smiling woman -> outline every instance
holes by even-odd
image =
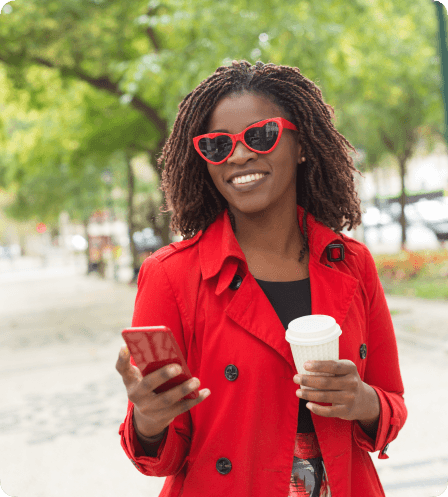
[[[166,365],[143,379],[128,354],[121,351],[117,365],[128,392],[128,413],[120,429],[122,447],[137,469],[147,475],[167,477],[160,497],[236,496],[241,497],[384,497],[384,492],[368,452],[380,451],[379,458],[385,458],[388,445],[397,436],[407,417],[391,317],[372,257],[366,246],[340,233],[345,226],[352,229],[361,223],[360,201],[354,186],[355,168],[347,150],[354,148],[333,126],[334,109],[323,101],[321,91],[296,68],[234,61],[230,67],[221,67],[185,97],[158,164],[164,164],[161,187],[167,200],[167,209],[172,211],[171,229],[185,238],[159,250],[146,259],[141,269],[132,327],[166,325],[172,332],[197,384],[185,383],[157,395],[153,391],[170,377]],[[332,316],[343,332],[339,338],[339,360],[317,360],[304,368],[311,374],[298,374],[285,332],[292,320],[312,314]],[[195,399],[179,401],[200,384],[204,387]]]

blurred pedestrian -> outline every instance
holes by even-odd
[[[158,250],[142,264],[132,326],[165,325],[171,329],[191,371],[203,387],[196,400],[179,400],[200,385],[188,382],[158,395],[152,391],[174,375],[167,365],[143,378],[125,346],[120,352],[116,367],[122,376],[129,399],[127,415],[119,430],[123,449],[141,474],[166,477],[161,497],[239,496],[250,497],[324,496],[343,497],[376,497],[385,495],[369,453],[379,451],[379,458],[385,459],[388,445],[396,438],[407,417],[392,320],[372,256],[365,245],[340,233],[345,226],[350,230],[361,224],[360,202],[355,187],[353,161],[347,150],[353,147],[333,126],[334,109],[324,102],[319,88],[295,67],[234,61],[230,67],[221,67],[184,98],[159,163],[165,163],[161,185],[172,213],[171,228],[185,239]],[[317,361],[305,368],[312,374],[298,375],[285,333],[289,321],[310,314],[332,315],[341,327],[338,361]]]

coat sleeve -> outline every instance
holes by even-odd
[[[365,284],[370,304],[368,319],[368,341],[364,382],[373,387],[379,397],[380,405],[380,415],[376,439],[374,440],[364,432],[358,422],[354,422],[353,427],[354,438],[359,447],[372,453],[380,449],[379,459],[387,459],[386,451],[389,443],[395,439],[407,418],[407,410],[403,399],[404,391],[399,365],[397,344],[391,316],[384,293],[373,258],[369,250],[364,245],[365,261]]]
[[[119,429],[121,444],[126,454],[137,469],[144,475],[162,477],[177,474],[182,468],[189,453],[191,441],[191,416],[189,411],[178,415],[170,425],[158,450],[157,457],[150,457],[146,455],[137,438],[132,422],[134,405],[128,400],[127,414]],[[172,332],[185,358],[187,358],[183,332],[183,325],[179,309],[167,275],[160,261],[151,256],[144,261],[140,270],[138,278],[138,287],[132,323],[132,327],[151,326],[167,326]],[[131,355],[131,364],[135,365],[134,361]]]

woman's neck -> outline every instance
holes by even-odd
[[[235,224],[235,236],[243,252],[253,255],[268,256],[275,260],[298,260],[300,252],[304,244],[304,238],[300,230],[299,223],[297,217],[297,209],[295,205],[293,210],[282,213],[281,220],[277,216],[264,213],[255,216],[237,212],[234,214]]]

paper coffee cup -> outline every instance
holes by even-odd
[[[309,360],[339,360],[339,337],[343,332],[333,317],[325,315],[308,315],[296,319],[290,322],[286,331],[285,339],[290,343],[292,353],[297,370],[299,374],[315,374],[325,376],[333,376],[332,374],[306,371],[303,367],[304,363]]]

